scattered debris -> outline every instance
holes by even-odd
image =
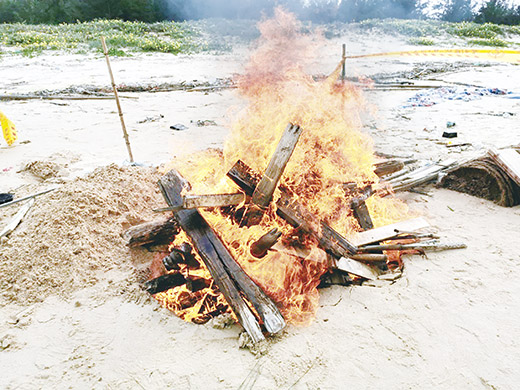
[[[458,134],[456,133],[458,132],[445,132],[447,131],[443,132],[442,137],[447,138],[456,138]]]
[[[136,122],[139,124],[147,123],[151,122],[155,122],[160,120],[164,118],[164,115],[162,114],[158,114],[160,115],[150,116],[152,117],[147,117],[144,119]]]
[[[170,125],[170,129],[177,131],[181,131],[186,130],[189,128],[182,124],[177,123],[179,124],[175,124],[171,126]]]
[[[198,127],[211,126],[217,126],[217,124],[215,121],[211,120],[198,120],[197,119],[196,124]],[[193,121],[192,122],[193,124]]]
[[[402,108],[417,107],[429,107],[446,100],[455,100],[470,101],[478,99],[483,96],[494,95],[508,95],[508,91],[496,88],[459,87],[442,87],[444,88],[431,89],[420,92],[408,99],[407,103]]]
[[[9,193],[0,193],[0,204],[2,204],[10,202],[14,199],[13,194]]]

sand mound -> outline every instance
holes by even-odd
[[[1,244],[0,263],[0,303],[30,303],[41,300],[51,294],[67,297],[74,290],[95,284],[102,279],[108,279],[107,272],[114,269],[126,271],[125,277],[120,278],[118,294],[125,294],[125,289],[135,290],[136,273],[133,264],[140,257],[152,258],[147,252],[128,249],[120,235],[125,228],[152,217],[151,209],[163,203],[156,183],[160,175],[155,168],[121,167],[111,165],[96,170],[84,178],[77,178],[51,193],[38,199],[22,224]],[[114,284],[109,280],[112,289]]]

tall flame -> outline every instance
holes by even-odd
[[[373,170],[374,158],[372,141],[369,136],[361,132],[360,114],[367,106],[360,89],[346,82],[338,82],[340,66],[327,78],[317,81],[304,70],[316,57],[316,48],[322,38],[301,33],[302,27],[293,14],[277,8],[274,18],[258,23],[261,34],[256,51],[252,55],[244,73],[238,80],[239,92],[247,103],[234,122],[230,138],[222,152],[212,150],[174,164],[191,183],[193,193],[216,193],[237,190],[232,182],[226,178],[226,171],[239,159],[261,174],[265,169],[288,122],[301,125],[303,132],[280,182],[294,192],[304,206],[343,235],[349,237],[359,230],[359,225],[352,215],[343,184],[347,182],[354,182],[361,186],[379,181]],[[236,260],[252,278],[278,305],[287,321],[294,324],[307,324],[314,318],[319,298],[317,287],[321,276],[328,269],[326,256],[311,239],[304,242],[310,253],[303,259],[301,254],[271,251],[261,260],[249,254],[249,245],[274,226],[283,232],[285,242],[289,242],[293,229],[275,215],[271,207],[259,226],[241,227],[217,211],[202,211],[203,215],[227,245]],[[368,205],[376,223],[395,222],[407,209],[395,200],[372,197]],[[164,294],[158,294],[158,299],[164,303],[169,301]]]

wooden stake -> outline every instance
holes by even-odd
[[[342,65],[341,80],[344,81],[346,80],[346,43],[342,44]]]
[[[103,51],[105,56],[108,69],[115,98],[117,106],[122,128],[123,133],[130,161],[132,163],[134,162],[129,139],[124,120],[117,89],[111,67],[109,59],[108,52],[105,39],[102,35],[101,40]]]

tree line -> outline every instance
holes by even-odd
[[[294,12],[302,19],[320,22],[349,22],[375,18],[397,18],[404,19],[432,17],[431,12],[427,17],[424,2],[417,0],[343,0],[339,2],[334,0],[312,0],[305,3],[301,0],[0,0],[0,23],[23,22],[32,24],[45,23],[57,23],[83,21],[98,19],[117,19],[150,22],[166,20],[187,20],[213,17],[234,18],[258,18],[262,15],[269,15],[276,5],[281,5]],[[515,25],[520,24],[520,6],[509,5],[505,0],[488,0],[478,9],[472,9],[471,0],[443,0],[433,11],[433,17],[451,22],[472,21],[479,23],[491,23]]]

